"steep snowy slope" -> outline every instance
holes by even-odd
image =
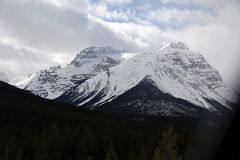
[[[8,77],[4,74],[6,73],[0,72],[0,81],[7,82],[9,81]]]
[[[30,91],[35,94],[48,99],[54,99],[59,96],[67,90],[69,89],[81,80],[85,80],[92,76],[104,71],[108,71],[111,67],[119,64],[123,60],[121,56],[124,51],[119,51],[110,47],[90,47],[81,51],[74,59],[70,64],[63,68],[59,66],[52,67],[47,70],[41,70],[35,74],[22,77],[16,79],[10,82],[10,84],[14,85],[20,88],[23,88]]]
[[[146,78],[152,82],[151,84],[157,88],[159,93],[156,95],[167,95],[173,98],[182,100],[195,106],[212,111],[218,110],[218,108],[209,102],[214,102],[231,110],[231,103],[234,103],[233,99],[234,95],[226,97],[222,94],[227,93],[237,94],[224,83],[218,71],[208,64],[204,57],[189,50],[187,46],[180,42],[171,43],[161,49],[157,52],[151,53],[143,53],[129,59],[117,66],[112,68],[108,71],[97,75],[87,80],[63,94],[59,99],[81,106],[93,109],[97,109],[106,110],[103,108],[113,101],[117,101],[121,95],[131,92],[131,95],[139,94],[136,92],[132,92],[132,89],[140,84]],[[161,110],[162,105],[152,103],[155,105],[147,105],[153,109],[150,110]],[[119,101],[117,107],[122,107],[124,103],[132,104],[132,101],[122,101],[122,105]],[[137,101],[136,97],[133,101]],[[160,96],[159,99],[164,99]],[[143,103],[141,100],[139,103]]]
[[[27,74],[29,75],[20,76],[10,81],[9,84],[13,85],[21,89],[24,89],[31,81],[35,76],[37,74]]]

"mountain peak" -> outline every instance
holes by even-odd
[[[96,61],[98,58],[98,62],[99,61],[105,60],[108,56],[109,57],[118,61],[120,56],[120,53],[124,53],[126,51],[124,50],[120,50],[114,49],[114,48],[109,46],[99,47],[92,46],[84,49],[79,53],[76,56],[70,64],[78,67],[82,65],[82,63],[84,63],[88,61]]]
[[[185,44],[179,41],[175,42],[171,42],[161,48],[160,50],[177,49],[185,50],[189,50],[188,46]]]

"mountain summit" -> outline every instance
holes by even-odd
[[[97,73],[102,71],[106,71],[111,67],[116,65],[119,64],[122,59],[120,53],[124,52],[122,51],[120,51],[108,46],[104,47],[90,47],[83,50],[79,53],[76,56],[73,60],[68,66],[71,66],[76,67],[79,69],[81,69],[81,73],[87,72],[86,73],[90,72],[93,73]]]

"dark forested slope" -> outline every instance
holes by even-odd
[[[170,156],[172,160],[177,159],[182,155],[182,159],[210,159],[214,145],[219,143],[218,137],[219,125],[215,125],[212,121],[206,122],[204,127],[197,128],[198,123],[192,123],[193,120],[185,120],[184,123],[193,125],[185,125],[181,128],[181,123],[173,123],[169,120],[160,121],[156,120],[134,121],[111,115],[79,109],[67,104],[43,99],[26,91],[18,89],[0,81],[0,160],[26,160],[31,159],[48,160],[56,160],[61,159],[68,160],[83,160],[87,159],[98,160],[104,159],[135,160],[150,160]],[[170,127],[172,124],[174,131]]]

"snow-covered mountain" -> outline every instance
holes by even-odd
[[[27,76],[18,77],[9,83],[20,88],[28,90],[35,94],[48,99],[54,99],[62,94],[76,84],[93,76],[104,71],[108,71],[112,67],[117,65],[123,60],[122,56],[125,51],[117,50],[111,47],[90,47],[83,50],[79,53],[77,55],[70,64],[63,68],[59,66],[52,67],[47,70],[42,70],[34,74],[26,75]]]
[[[10,81],[9,80],[5,73],[1,72],[0,73],[0,81],[6,82]]]
[[[70,89],[57,99],[74,104],[82,107],[116,113],[122,112],[136,114],[159,115],[178,115],[182,113],[194,113],[202,109],[210,111],[218,111],[220,112],[224,110],[233,109],[231,105],[235,103],[236,92],[234,91],[224,83],[218,71],[211,66],[201,55],[193,52],[184,44],[180,42],[173,43],[170,43],[156,52],[152,52],[142,53],[127,60],[120,64],[85,81]]]

